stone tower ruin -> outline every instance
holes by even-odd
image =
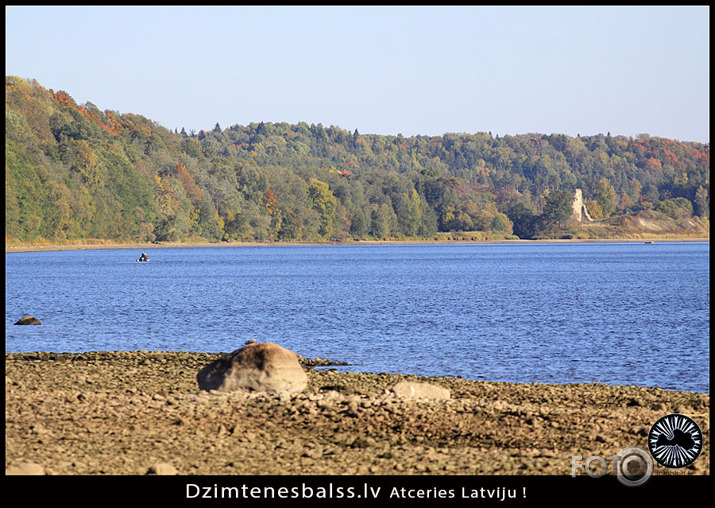
[[[573,205],[573,211],[572,218],[580,222],[591,222],[592,220],[589,214],[583,201],[582,190],[580,189],[576,189],[574,194]]]

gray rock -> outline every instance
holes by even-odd
[[[33,316],[27,315],[22,318],[15,323],[15,325],[40,325],[41,321]]]
[[[235,391],[233,390],[248,391],[283,392],[293,393],[303,391],[307,385],[307,375],[300,364],[298,356],[293,352],[273,343],[254,343],[245,346],[224,357],[217,360],[206,366],[198,373],[197,378],[200,390]]]
[[[446,388],[429,383],[404,381],[400,381],[393,386],[392,391],[397,397],[408,399],[432,399],[443,400],[450,399],[451,395],[450,391]]]

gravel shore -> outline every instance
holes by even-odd
[[[310,381],[302,394],[283,395],[199,392],[195,374],[220,354],[140,351],[136,352],[44,353],[6,353],[6,469],[28,462],[46,475],[143,475],[147,473],[197,475],[571,475],[572,455],[611,457],[627,446],[645,447],[650,426],[663,415],[677,411],[696,420],[704,435],[703,452],[686,473],[709,476],[709,394],[595,384],[558,385],[479,382],[456,378],[340,372],[329,367],[314,367],[322,361],[302,360]],[[397,398],[388,392],[400,380],[426,381],[450,389],[450,400],[418,401]]]

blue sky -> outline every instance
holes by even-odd
[[[170,128],[197,130],[263,121],[333,125],[367,134],[439,135],[449,132],[491,132],[495,135],[541,133],[636,135],[642,133],[688,141],[709,142],[709,7],[384,7],[378,6],[168,7],[6,7],[6,74],[34,79],[47,88],[67,91],[78,103],[91,102],[101,109],[140,114]]]

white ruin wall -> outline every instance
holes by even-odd
[[[580,189],[576,189],[574,194],[574,198],[572,206],[573,210],[572,218],[577,220],[578,222],[582,222],[585,220],[589,222],[593,220],[592,219],[589,214],[583,201],[582,190]]]

